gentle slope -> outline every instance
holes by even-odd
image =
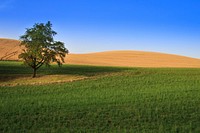
[[[120,66],[139,67],[195,67],[199,68],[200,66],[200,60],[198,59],[175,55],[152,52],[134,51],[107,51],[109,52],[104,52],[85,54],[71,54],[66,58],[66,62],[67,62],[71,64],[84,64],[95,65],[114,66]]]
[[[66,57],[65,62],[68,64],[74,64],[91,65],[112,66],[120,66],[139,67],[187,67],[200,68],[200,60],[198,59],[188,57],[169,54],[158,53],[154,52],[134,51],[109,51],[107,52],[92,53],[86,54],[70,54]],[[20,42],[16,40],[8,39],[0,39],[0,60],[18,60],[18,55],[21,51],[19,44]]]
[[[20,41],[11,39],[6,39],[0,38],[0,60],[18,60],[18,56],[21,51],[19,44],[20,44]]]

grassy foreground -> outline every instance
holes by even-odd
[[[0,83],[4,83],[0,88],[0,132],[139,132],[153,132],[179,133],[187,132],[196,133],[200,132],[200,69],[151,68],[130,68],[108,67],[81,66],[65,65],[60,68],[54,66],[50,68],[43,68],[38,72],[40,76],[45,74],[48,75],[69,75],[77,77],[86,77],[86,79],[77,81],[53,84],[27,85],[16,85],[5,84],[8,82],[12,84],[12,81],[18,79],[31,75],[31,70],[23,66],[19,63],[13,62],[0,62]]]

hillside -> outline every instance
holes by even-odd
[[[103,52],[84,54],[70,54],[66,57],[65,62],[68,64],[73,64],[90,65],[111,66],[119,66],[140,67],[189,67],[200,68],[200,59],[197,59],[183,56],[153,52],[135,51],[106,51],[108,52]],[[3,60],[18,60],[18,55],[21,51],[19,45],[19,41],[15,40],[7,39],[0,39],[0,59]]]
[[[19,48],[20,41],[11,39],[6,39],[0,38],[0,60],[18,60],[18,55],[21,51],[20,46]]]
[[[159,53],[153,52],[133,51],[107,51],[109,52],[104,52],[85,54],[70,54],[65,61],[71,64],[84,64],[97,65],[112,66],[116,66],[145,67],[196,67],[200,68],[200,61],[199,59],[191,58],[183,56],[168,54]]]

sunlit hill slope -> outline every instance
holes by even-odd
[[[133,51],[129,50],[131,51],[111,51],[94,53],[82,54],[72,54],[72,53],[67,56],[66,55],[65,62],[67,64],[77,64],[86,65],[115,66],[119,66],[140,67],[187,67],[200,68],[200,59],[197,59],[183,56],[153,52],[137,51]],[[18,60],[18,55],[21,51],[19,44],[20,42],[16,40],[8,39],[0,39],[0,59],[3,60]]]

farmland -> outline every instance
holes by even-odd
[[[139,132],[137,133],[146,132],[200,132],[200,68],[139,68],[117,67],[69,65],[64,65],[60,68],[54,65],[50,68],[42,67],[38,72],[37,78],[33,79],[29,78],[32,72],[30,68],[23,66],[21,62],[0,61],[0,132]]]
[[[138,51],[130,50],[121,50],[117,51],[109,51],[90,53],[79,54],[69,53],[69,54],[65,59],[65,63],[68,64],[86,65],[103,66],[109,66],[140,67],[157,67],[157,68],[161,67],[192,68],[200,68],[200,60],[196,58],[194,58],[183,56],[170,54],[155,52]],[[20,42],[18,40],[8,39],[4,39],[0,38],[0,60],[19,60],[18,57],[22,50],[19,45]]]

